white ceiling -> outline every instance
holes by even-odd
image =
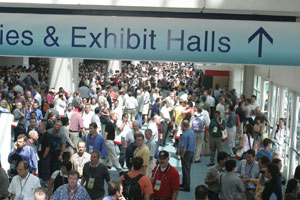
[[[241,14],[266,15],[289,16],[295,16],[300,17],[300,0],[183,0],[153,0],[149,1],[143,0],[74,0],[10,0],[12,1],[4,0],[0,0],[0,7],[20,7],[43,8],[54,8],[77,9],[96,9],[119,10],[154,11],[171,12],[212,13]]]

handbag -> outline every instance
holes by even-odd
[[[242,160],[243,158],[244,151],[242,147],[241,149],[237,150],[235,157],[237,160]]]
[[[228,137],[227,131],[225,128],[222,132],[221,130],[222,134],[222,142],[223,142],[227,141]]]

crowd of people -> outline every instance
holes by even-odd
[[[300,167],[296,167],[295,178],[288,181],[285,196],[281,190],[287,179],[280,173],[282,167],[281,159],[285,154],[284,144],[288,130],[285,126],[285,119],[279,119],[277,127],[272,127],[265,114],[260,108],[254,94],[249,99],[242,95],[238,98],[235,90],[222,89],[217,83],[214,89],[204,89],[204,72],[195,69],[192,63],[164,63],[146,62],[135,66],[131,64],[122,64],[121,71],[108,70],[106,63],[82,64],[79,69],[80,82],[77,91],[66,91],[61,86],[57,92],[54,88],[48,88],[48,63],[42,63],[25,68],[16,66],[0,68],[0,111],[4,113],[12,113],[14,117],[12,132],[13,147],[8,158],[11,168],[8,172],[0,170],[0,181],[4,183],[0,188],[0,199],[10,198],[15,199],[78,199],[107,200],[112,199],[151,200],[176,200],[179,191],[188,192],[195,189],[195,199],[223,200],[240,199],[252,200],[295,199],[300,198]],[[192,163],[203,163],[201,159],[209,155],[208,170],[205,179],[205,185],[201,185],[191,189],[191,174],[196,172],[191,171]],[[176,150],[177,159],[181,161],[182,171],[181,182],[178,170],[169,163],[170,153],[162,149],[168,144],[173,145]],[[21,81],[19,72],[37,72],[40,77],[36,81],[30,76]],[[120,176],[120,180],[111,180],[109,171],[113,166]],[[270,136],[266,134],[266,125],[273,130]],[[105,181],[108,186],[108,196],[105,197]]]

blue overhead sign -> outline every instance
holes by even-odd
[[[10,14],[0,13],[0,55],[21,56],[60,57],[106,59],[151,60],[172,61],[227,63],[256,64],[300,66],[300,24],[291,22],[272,22],[225,20],[157,18],[101,16],[57,15],[17,14]]]

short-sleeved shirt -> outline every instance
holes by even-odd
[[[109,133],[107,135],[107,140],[112,140],[113,142],[115,138],[115,134],[116,124],[111,122],[110,120],[106,125],[105,130],[105,132]]]
[[[72,168],[77,171],[79,172],[80,176],[82,175],[84,166],[86,163],[90,161],[90,159],[91,155],[88,153],[86,152],[85,151],[81,157],[77,153],[72,156],[70,160],[72,164]]]
[[[186,148],[186,151],[189,152],[195,152],[196,147],[195,142],[196,141],[194,132],[192,130],[188,129],[187,131],[186,129],[181,137],[181,147]]]
[[[208,169],[205,179],[205,181],[210,180],[215,178],[218,174],[226,172],[225,171],[225,170],[221,168],[219,164],[217,164]],[[217,180],[216,182],[209,184],[208,183],[208,188],[211,192],[212,191],[216,193],[219,193],[220,189],[220,185]]]
[[[95,199],[99,198],[104,197],[105,192],[104,187],[104,181],[105,179],[107,183],[108,182],[110,181],[110,176],[108,171],[106,167],[101,163],[98,164],[97,167],[93,167],[89,164],[91,163],[89,162],[84,165],[83,174],[84,179],[85,177],[85,187],[88,193],[92,199]],[[89,189],[88,184],[91,178],[95,179],[94,180],[93,188],[91,189]]]
[[[75,111],[74,111],[72,115],[71,114],[70,123],[69,130],[75,132],[79,132],[83,127],[83,120],[79,112]]]
[[[47,131],[51,136],[52,140],[52,146],[53,150],[58,151],[58,150],[60,151],[63,144],[64,146],[66,143],[67,138],[66,137],[64,133],[60,130],[57,132],[53,129],[55,128],[52,128]]]
[[[22,194],[24,198],[24,200],[31,199],[34,195],[34,190],[39,187],[40,187],[40,179],[35,176],[29,173],[28,174],[23,180],[19,175],[14,176],[9,186],[8,191],[9,192],[13,194],[15,194],[15,199],[18,199]],[[21,189],[23,186],[23,190],[21,194]]]
[[[178,171],[172,166],[170,164],[164,172],[159,168],[159,165],[157,165],[153,170],[152,174],[153,182],[153,187],[154,189],[157,182],[157,181],[161,181],[160,187],[159,190],[154,190],[153,196],[157,198],[171,198],[172,196],[173,191],[178,191],[179,189],[179,185],[180,179]]]
[[[147,167],[146,171],[146,175],[148,175],[149,164],[150,158],[150,153],[149,149],[146,144],[144,144],[140,147],[138,147],[135,149],[134,156],[135,157],[141,157],[143,160],[143,165],[146,165]]]
[[[150,195],[154,192],[153,191],[152,185],[150,179],[146,176],[142,176],[139,180],[138,182],[140,186],[142,194],[143,195]],[[139,171],[134,170],[129,172],[128,171],[128,175],[130,178],[134,178],[140,174],[142,173]],[[120,179],[121,182],[125,180],[125,178],[123,174]]]
[[[214,137],[222,137],[222,131],[219,125],[216,121],[214,117],[211,121],[210,125],[209,126],[209,131],[211,136]],[[220,121],[222,124],[225,130],[226,126],[226,120],[222,119],[220,119]]]
[[[73,191],[70,191],[69,189],[69,185],[67,184],[63,184],[65,185],[60,186],[53,194],[50,199],[53,200],[65,200],[69,199],[76,200],[91,200],[91,199],[84,187],[80,186],[77,186],[77,189]]]
[[[157,147],[156,143],[153,138],[150,138],[146,143],[147,147],[148,146],[150,153],[150,157],[154,158],[156,151]]]
[[[256,161],[259,161],[262,156],[267,156],[271,162],[272,160],[272,153],[269,151],[262,148],[262,149],[259,150],[256,156]]]
[[[106,156],[106,148],[104,139],[102,135],[98,134],[94,137],[91,136],[91,134],[89,134],[83,139],[86,143],[86,152],[90,153],[95,150],[97,150],[101,153],[101,157],[103,160]]]

